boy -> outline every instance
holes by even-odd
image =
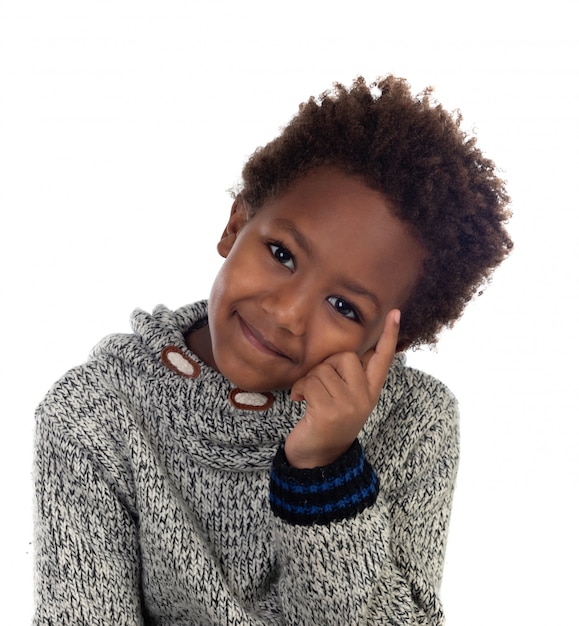
[[[196,303],[173,312],[159,306],[151,316],[139,310],[132,315],[134,334],[109,336],[94,349],[87,364],[70,371],[51,391],[37,412],[37,624],[442,624],[443,614],[438,594],[458,455],[456,401],[442,384],[405,366],[401,352],[409,346],[434,342],[439,329],[452,322],[513,245],[504,229],[508,197],[492,166],[458,128],[459,120],[429,103],[427,92],[414,99],[404,81],[389,76],[369,88],[362,79],[305,103],[282,135],[250,157],[218,250],[225,259],[207,302]]]

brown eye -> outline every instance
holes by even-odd
[[[279,244],[273,243],[268,244],[272,254],[277,261],[292,271],[295,270],[295,264],[293,256],[289,250],[283,246]]]
[[[331,296],[327,298],[328,301],[338,313],[343,316],[356,321],[360,321],[360,317],[354,306],[350,304],[347,300],[336,296]]]

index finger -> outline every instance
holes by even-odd
[[[400,325],[400,311],[397,309],[392,309],[386,317],[383,331],[374,350],[369,359],[365,367],[366,374],[370,389],[377,395],[382,388],[387,377],[389,369],[393,360],[396,350]]]

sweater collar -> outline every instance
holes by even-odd
[[[304,404],[293,402],[285,390],[264,394],[248,393],[236,388],[218,372],[209,367],[187,348],[184,334],[207,315],[207,301],[202,301],[172,311],[163,306],[157,306],[151,315],[139,309],[132,314],[131,323],[134,331],[151,358],[152,375],[157,383],[155,387],[156,397],[149,400],[152,411],[157,405],[165,408],[159,412],[160,426],[171,431],[171,437],[179,440],[198,461],[226,468],[238,470],[268,466],[277,448],[303,414]]]

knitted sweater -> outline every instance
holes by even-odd
[[[457,409],[455,399],[441,383],[404,365],[404,357],[396,357],[378,403],[353,448],[333,465],[313,470],[295,470],[285,462],[282,443],[305,409],[285,392],[263,395],[232,392],[230,383],[187,350],[183,334],[207,312],[203,301],[173,312],[160,306],[150,315],[138,310],[132,315],[133,334],[109,336],[96,346],[87,363],[72,370],[56,383],[37,411],[35,469],[36,491],[36,595],[35,624],[61,626],[70,624],[115,625],[155,624],[160,626],[267,625],[442,624],[439,590],[458,454]]]

